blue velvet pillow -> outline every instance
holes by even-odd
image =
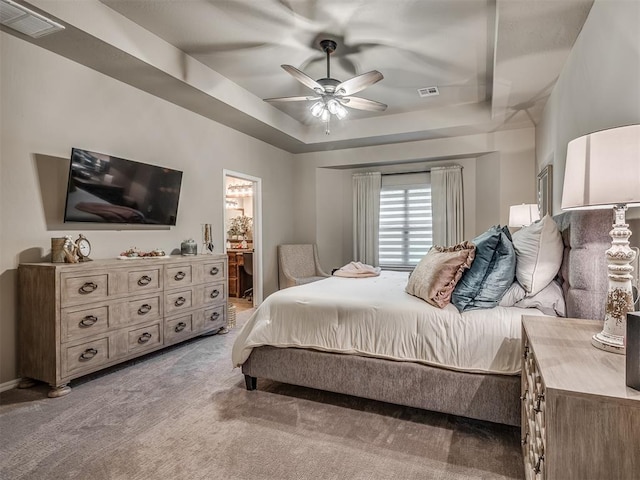
[[[491,308],[496,306],[506,291],[512,284],[515,277],[516,257],[510,234],[507,227],[494,226],[471,241],[476,247],[476,255],[472,265],[463,275],[453,292],[451,301],[461,313],[466,310],[484,308]]]

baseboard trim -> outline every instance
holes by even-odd
[[[0,384],[0,392],[3,392],[14,388],[17,387],[21,380],[20,378],[19,378]]]

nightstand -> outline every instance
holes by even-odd
[[[522,421],[522,442],[526,478],[540,480],[615,480],[632,480],[640,476],[640,392],[625,386],[625,356],[594,349],[590,341],[593,334],[602,331],[602,322],[587,320],[524,316],[523,321]]]

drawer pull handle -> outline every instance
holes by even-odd
[[[536,406],[534,407],[534,411],[537,413],[541,412],[541,403],[543,399],[544,401],[544,394],[538,394],[537,397],[536,402]]]
[[[79,326],[82,327],[89,327],[93,325],[98,321],[98,317],[97,317],[93,315],[87,315],[79,322]]]
[[[152,278],[146,275],[144,275],[137,281],[138,285],[143,286],[149,285],[151,283],[152,279]]]
[[[97,283],[91,282],[85,282],[79,289],[79,293],[83,294],[87,294],[91,293],[96,290],[98,287]]]
[[[97,349],[93,348],[88,348],[80,355],[79,359],[82,361],[86,361],[91,359],[97,355],[98,351]]]
[[[175,300],[174,305],[177,307],[184,305],[186,302],[186,298],[181,296]]]
[[[174,278],[176,281],[180,281],[184,279],[186,277],[186,273],[182,271],[178,271],[174,277]]]
[[[544,454],[538,458],[538,459],[534,467],[534,473],[538,474],[541,470],[541,464],[544,460]]]
[[[176,325],[175,330],[176,333],[183,331],[186,327],[187,326],[186,323],[182,322],[180,322]]]
[[[151,333],[145,332],[138,338],[138,343],[141,344],[147,343],[152,337]]]
[[[524,437],[521,441],[521,445],[526,445],[528,440],[529,432],[527,431]]]
[[[218,289],[214,289],[211,293],[210,296],[213,300],[214,299],[219,296],[220,293]]]
[[[528,395],[528,390],[525,390],[523,394],[520,397],[520,398],[522,401],[526,400],[526,399]]]
[[[215,321],[219,318],[220,314],[217,312],[213,312],[210,318],[211,321]]]
[[[219,271],[218,267],[215,267],[215,266],[211,269],[210,274],[212,275],[216,275],[220,272]]]
[[[148,304],[142,304],[138,310],[138,314],[140,315],[144,315],[148,313],[152,310],[152,306]]]

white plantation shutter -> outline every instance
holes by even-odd
[[[379,260],[380,266],[390,268],[414,267],[433,245],[432,225],[431,186],[427,183],[407,185],[383,185],[380,194],[379,251]]]

